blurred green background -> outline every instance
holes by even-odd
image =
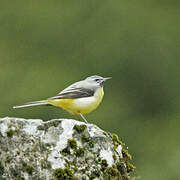
[[[93,0],[89,1],[79,0],[25,1],[21,0],[10,1],[0,0],[0,92],[1,96],[0,107],[0,117],[13,116],[27,118],[40,118],[46,120],[54,118],[74,118],[66,112],[58,108],[43,106],[12,110],[12,106],[35,100],[40,100],[55,95],[67,86],[74,82],[95,74],[103,76],[110,76],[114,78],[105,84],[105,96],[103,102],[97,110],[86,116],[89,122],[94,123],[105,130],[117,133],[129,148],[130,152],[133,156],[133,162],[137,168],[135,173],[144,180],[178,180],[180,176],[180,135],[179,131],[180,127],[179,113],[180,85],[179,81],[180,73],[180,22],[180,0],[141,0],[137,1],[129,0],[116,0],[112,1],[102,0]]]

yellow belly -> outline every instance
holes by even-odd
[[[101,102],[103,98],[104,93],[103,88],[99,88],[95,93],[94,96],[90,97],[79,98],[75,99],[64,99],[48,100],[47,104],[50,104],[55,106],[60,107],[64,109],[73,114],[74,114],[78,115],[79,113],[84,114],[88,113],[96,109]]]

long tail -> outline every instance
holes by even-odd
[[[48,101],[44,100],[40,100],[42,101],[29,102],[25,104],[21,105],[13,106],[13,108],[20,108],[33,106],[44,105],[48,104],[46,102]]]

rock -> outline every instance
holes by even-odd
[[[124,144],[119,139],[117,135],[108,133],[102,130],[93,124],[85,124],[84,122],[68,119],[56,119],[44,122],[44,121],[37,119],[29,119],[11,118],[7,117],[0,119],[0,179],[9,180],[49,180],[57,179],[74,180],[83,179],[81,180],[90,179],[108,179],[106,180],[116,179],[125,180],[130,179],[129,173],[133,170],[134,166],[130,163],[131,157],[128,153],[128,151],[124,149]]]

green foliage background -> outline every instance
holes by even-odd
[[[180,142],[179,129],[180,125],[179,114],[180,85],[179,81],[180,73],[180,55],[179,51],[180,43],[180,0],[141,0],[137,1],[127,0],[92,0],[88,1],[80,0],[64,0],[14,1],[0,0],[0,92],[1,96],[0,107],[0,117],[11,116],[30,118],[41,118],[45,120],[55,118],[73,118],[72,116],[60,109],[46,106],[12,110],[13,105],[21,104],[25,102],[43,99],[54,95],[67,86],[74,82],[95,74],[106,76],[110,76],[114,78],[105,84],[105,96],[102,104],[97,110],[86,116],[89,121],[96,124],[105,130],[117,133],[127,145],[137,168],[136,174],[144,180],[160,179],[173,180],[179,179],[180,175],[179,167],[180,163]]]

